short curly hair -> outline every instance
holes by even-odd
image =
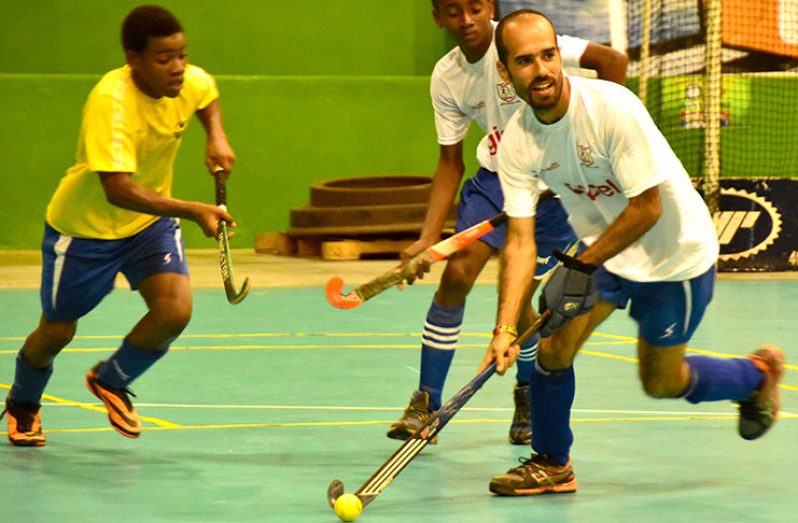
[[[126,17],[122,25],[121,37],[123,49],[133,51],[140,54],[145,51],[150,37],[163,37],[184,31],[181,24],[173,14],[162,7],[154,5],[143,5],[133,9]]]

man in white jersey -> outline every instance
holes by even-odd
[[[508,16],[498,25],[496,37],[502,75],[527,103],[507,124],[499,155],[499,168],[509,226],[503,257],[498,322],[513,325],[518,321],[535,272],[528,261],[536,256],[536,208],[540,195],[539,180],[559,195],[584,248],[575,258],[557,253],[562,262],[542,291],[540,312],[551,316],[544,326],[532,381],[532,458],[490,481],[490,491],[502,495],[526,495],[577,490],[569,452],[573,439],[569,416],[574,396],[573,360],[580,346],[613,310],[630,305],[630,315],[639,324],[638,351],[640,376],[646,393],[656,398],[684,398],[693,403],[730,399],[740,403],[739,435],[748,440],[760,437],[772,424],[778,412],[778,382],[783,371],[784,355],[780,349],[767,343],[747,358],[725,359],[685,355],[686,346],[712,296],[718,245],[711,217],[681,164],[635,94],[616,84],[564,76],[554,27],[543,14],[525,9]],[[498,373],[504,373],[520,351],[509,334],[496,333],[480,368],[495,360]]]
[[[84,380],[90,392],[105,404],[111,425],[121,434],[134,439],[142,433],[141,421],[129,399],[128,385],[162,357],[191,319],[192,298],[178,217],[195,221],[207,236],[215,236],[220,219],[233,224],[232,218],[222,207],[171,197],[174,159],[191,116],[196,113],[207,134],[205,161],[210,172],[220,167],[229,173],[236,158],[222,126],[215,79],[200,68],[187,63],[185,37],[180,23],[169,11],[157,6],[143,6],[133,9],[124,20],[121,33],[127,65],[107,72],[93,89],[85,105],[76,162],[66,173],[47,207],[42,253],[41,317],[37,328],[28,336],[17,356],[14,383],[5,401],[9,441],[16,446],[43,446],[47,442],[41,425],[40,400],[53,370],[53,360],[75,335],[78,320],[91,311],[113,288],[116,275],[123,272],[133,289],[140,291],[148,310],[122,341],[120,348],[107,359],[90,368]]]
[[[433,18],[438,26],[445,29],[458,45],[437,62],[432,75],[430,88],[440,152],[426,219],[419,239],[402,253],[403,263],[438,241],[464,174],[463,141],[473,120],[486,132],[477,149],[480,170],[464,184],[459,200],[456,230],[461,231],[500,212],[503,206],[503,199],[496,172],[496,156],[505,124],[521,104],[511,85],[500,77],[496,68],[497,56],[493,41],[494,25],[494,2],[490,0],[432,0]],[[492,255],[503,246],[507,227],[502,226],[449,259],[436,294],[427,315],[422,340],[420,383],[402,417],[387,431],[390,438],[405,439],[414,433],[441,404],[442,389],[453,357],[462,323],[466,298],[479,274]],[[538,237],[540,245],[536,278],[541,278],[558,263],[550,254],[555,249],[566,251],[576,241],[560,202],[549,194],[547,200],[539,206]],[[626,57],[612,48],[561,35],[560,42],[568,66],[594,69],[601,78],[621,83],[625,80]],[[529,385],[537,338],[528,341],[522,349],[514,392],[515,412],[508,439],[515,444],[530,444]],[[531,322],[535,313],[529,305],[524,312],[524,323]],[[496,329],[515,333],[515,326],[499,324]],[[417,276],[422,276],[429,267],[421,267]],[[413,283],[416,274],[407,281]]]

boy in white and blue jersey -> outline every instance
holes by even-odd
[[[494,25],[494,2],[490,0],[433,0],[433,18],[438,26],[445,29],[458,45],[438,61],[432,74],[430,90],[440,153],[427,215],[419,240],[401,254],[405,263],[438,240],[464,174],[463,141],[472,122],[476,122],[485,134],[477,149],[479,171],[463,184],[457,210],[456,231],[460,231],[500,213],[504,205],[502,192],[496,172],[499,144],[507,122],[515,111],[522,105],[512,86],[499,76],[496,66],[498,58],[493,40]],[[406,440],[441,404],[443,387],[458,341],[464,314],[466,297],[486,263],[504,244],[506,227],[502,226],[450,258],[426,318],[422,339],[420,383],[401,419],[392,425],[388,433],[389,437]],[[537,260],[536,279],[543,278],[558,262],[550,254],[556,249],[567,251],[576,241],[560,202],[547,192],[547,201],[541,202],[537,230],[540,248]],[[572,37],[560,36],[559,41],[569,66],[595,69],[599,77],[623,83],[625,77],[626,57],[610,48]],[[514,398],[516,408],[508,439],[515,444],[528,444],[530,436],[528,387],[537,343],[536,337],[525,343],[519,363]],[[534,318],[534,311],[529,305],[524,312],[522,328]],[[515,326],[497,325],[496,329],[514,332]],[[421,267],[419,273],[408,279],[410,284],[429,267]]]

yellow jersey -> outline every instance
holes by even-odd
[[[155,99],[141,92],[133,82],[130,67],[126,65],[105,74],[90,94],[84,108],[76,161],[61,180],[47,208],[46,221],[60,233],[74,237],[112,240],[129,237],[141,231],[156,221],[159,217],[114,206],[107,201],[98,172],[131,172],[134,183],[170,198],[173,178],[173,162],[189,120],[196,110],[203,109],[219,96],[214,78],[199,67],[188,65],[185,72],[183,86],[178,97]]]

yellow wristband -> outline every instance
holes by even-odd
[[[493,335],[495,336],[501,333],[509,333],[517,337],[518,333],[516,327],[512,325],[506,324],[498,324],[493,331]]]

